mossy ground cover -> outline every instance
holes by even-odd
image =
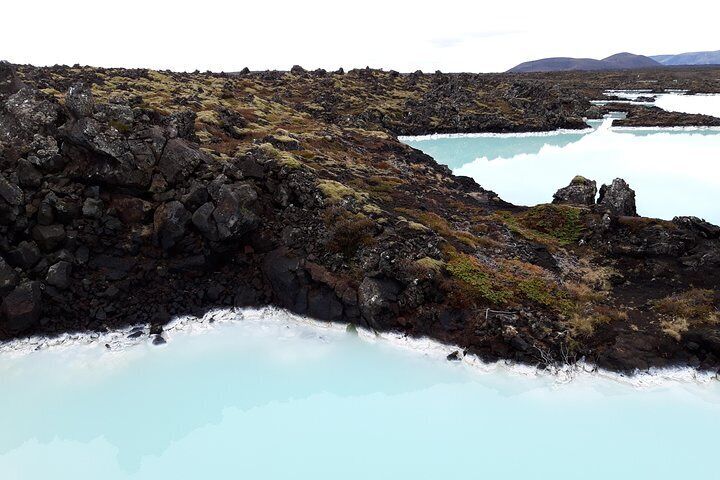
[[[474,248],[478,246],[481,242],[477,236],[467,231],[455,229],[447,220],[436,213],[405,208],[395,208],[396,212],[405,216],[415,221],[451,242],[459,242],[467,247]]]
[[[493,305],[506,305],[512,296],[512,291],[501,284],[496,276],[470,255],[458,254],[451,258],[447,263],[446,267],[449,274],[457,281],[457,285],[461,288],[456,292],[450,292],[456,296],[456,301],[466,301],[475,302],[479,301]]]
[[[445,268],[466,301],[500,307],[515,308],[527,302],[546,308],[562,315],[567,315],[576,309],[577,298],[554,279],[552,275],[541,267],[515,259],[494,259],[492,264],[484,263],[474,256],[464,253],[452,252]]]
[[[533,207],[524,212],[517,217],[517,223],[523,227],[529,229],[542,235],[546,235],[557,240],[560,244],[565,245],[575,243],[579,240],[583,228],[582,217],[582,210],[575,207],[560,205],[545,204]]]

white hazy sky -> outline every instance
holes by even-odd
[[[493,1],[412,1],[366,0],[359,1],[281,0],[226,1],[214,0],[118,0],[111,2],[100,0],[22,0],[4,2],[1,8],[3,19],[0,34],[0,59],[38,65],[66,64],[194,70],[235,71],[247,66],[253,69],[288,69],[296,63],[310,69],[319,67],[330,69],[368,66],[405,71],[503,71],[522,61],[550,56],[602,57],[621,51],[651,54],[720,49],[719,19],[720,0],[687,0],[672,7],[659,1],[632,0],[568,1],[515,0]]]

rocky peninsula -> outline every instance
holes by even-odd
[[[507,359],[544,366],[583,359],[616,372],[683,364],[712,371],[720,367],[720,228],[690,216],[666,221],[637,216],[633,189],[620,179],[599,188],[593,180],[577,177],[548,204],[527,208],[511,205],[471,179],[456,176],[423,153],[399,142],[396,136],[438,133],[536,131],[585,128],[584,118],[598,113],[590,102],[607,88],[635,88],[639,81],[653,81],[653,88],[720,89],[692,68],[641,72],[522,74],[406,74],[369,69],[329,72],[294,68],[289,72],[188,73],[61,66],[43,68],[0,64],[0,340],[73,331],[101,331],[134,324],[149,324],[157,340],[173,315],[198,314],[215,307],[275,305],[318,319],[433,338],[448,343],[488,360]],[[693,124],[692,116],[645,111],[634,122]]]

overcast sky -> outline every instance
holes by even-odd
[[[406,1],[374,0],[325,2],[317,0],[190,1],[124,0],[109,2],[101,0],[6,1],[2,6],[3,25],[0,29],[0,59],[37,65],[68,64],[194,70],[236,71],[246,66],[252,69],[288,69],[296,63],[310,69],[319,67],[330,69],[368,66],[405,71],[503,71],[522,61],[549,56],[603,57],[621,51],[645,54],[679,53],[687,51],[720,49],[718,0],[687,0],[665,10],[661,2],[640,0],[564,1],[517,0],[491,1]]]

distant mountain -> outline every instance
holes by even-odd
[[[586,58],[554,57],[520,63],[515,67],[509,70],[509,72],[536,72],[559,71],[584,70],[605,70],[609,66],[601,60]]]
[[[669,55],[657,55],[649,57],[662,64],[670,66],[675,65],[720,65],[720,50],[716,51],[712,51],[692,52]]]
[[[677,55],[670,54],[668,55],[654,55],[649,57],[660,63],[665,65],[667,60],[671,59],[671,58],[676,56]]]
[[[607,70],[635,69],[661,67],[663,65],[650,57],[623,52],[613,55],[601,60],[586,58],[556,57],[525,62],[518,65],[509,70],[509,72],[521,73],[534,72],[565,71],[588,70],[592,71]]]
[[[651,58],[646,56],[623,52],[605,58],[601,61],[612,65],[617,69],[628,69],[649,68],[653,68],[661,66],[659,62]]]

